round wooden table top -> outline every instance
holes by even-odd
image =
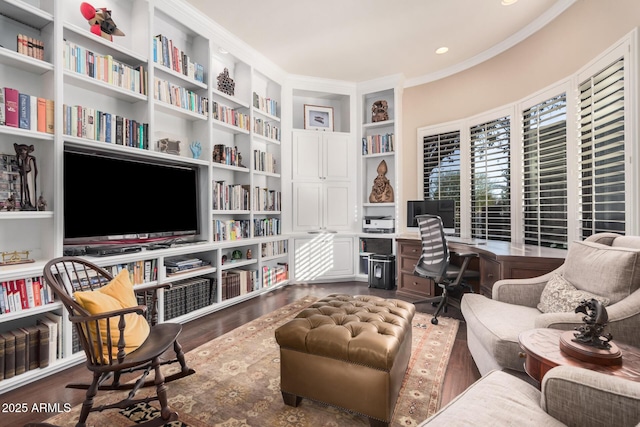
[[[560,350],[560,336],[567,331],[542,328],[522,332],[519,336],[519,343],[525,354],[525,370],[528,375],[539,382],[550,369],[557,366],[567,365],[580,367],[620,377],[633,381],[640,382],[640,349],[620,342],[614,341],[622,354],[622,363],[618,365],[604,365],[585,362],[570,356]]]

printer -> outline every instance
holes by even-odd
[[[363,232],[368,233],[395,233],[395,221],[393,217],[387,216],[365,216],[363,220]]]

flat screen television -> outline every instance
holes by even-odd
[[[416,200],[407,202],[407,228],[417,228],[418,226],[415,217],[422,214],[430,214],[440,216],[442,220],[445,231],[455,229],[455,200]]]
[[[142,240],[160,240],[199,234],[199,180],[197,167],[189,167],[122,158],[113,155],[66,150],[64,154],[63,200],[64,214],[64,244],[117,243],[135,242]]]

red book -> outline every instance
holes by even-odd
[[[19,126],[19,110],[18,106],[19,98],[19,94],[18,90],[6,87],[4,88],[5,94],[5,122],[6,126],[17,127]]]
[[[40,278],[38,277],[34,277],[32,281],[32,283],[34,299],[35,306],[42,306],[41,291]]]
[[[17,289],[19,293],[20,303],[23,310],[29,309],[28,296],[26,288],[26,283],[25,279],[19,279],[15,281],[16,283]]]

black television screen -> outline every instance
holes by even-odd
[[[442,220],[444,228],[455,229],[455,200],[416,200],[416,201],[407,201],[407,227],[414,228],[418,226],[415,217],[422,214],[428,214],[440,216]]]
[[[142,238],[149,238],[194,235],[199,233],[198,220],[199,205],[198,174],[197,168],[151,163],[102,154],[65,151],[63,184],[64,196],[64,242],[69,244],[114,239],[132,240]]]

